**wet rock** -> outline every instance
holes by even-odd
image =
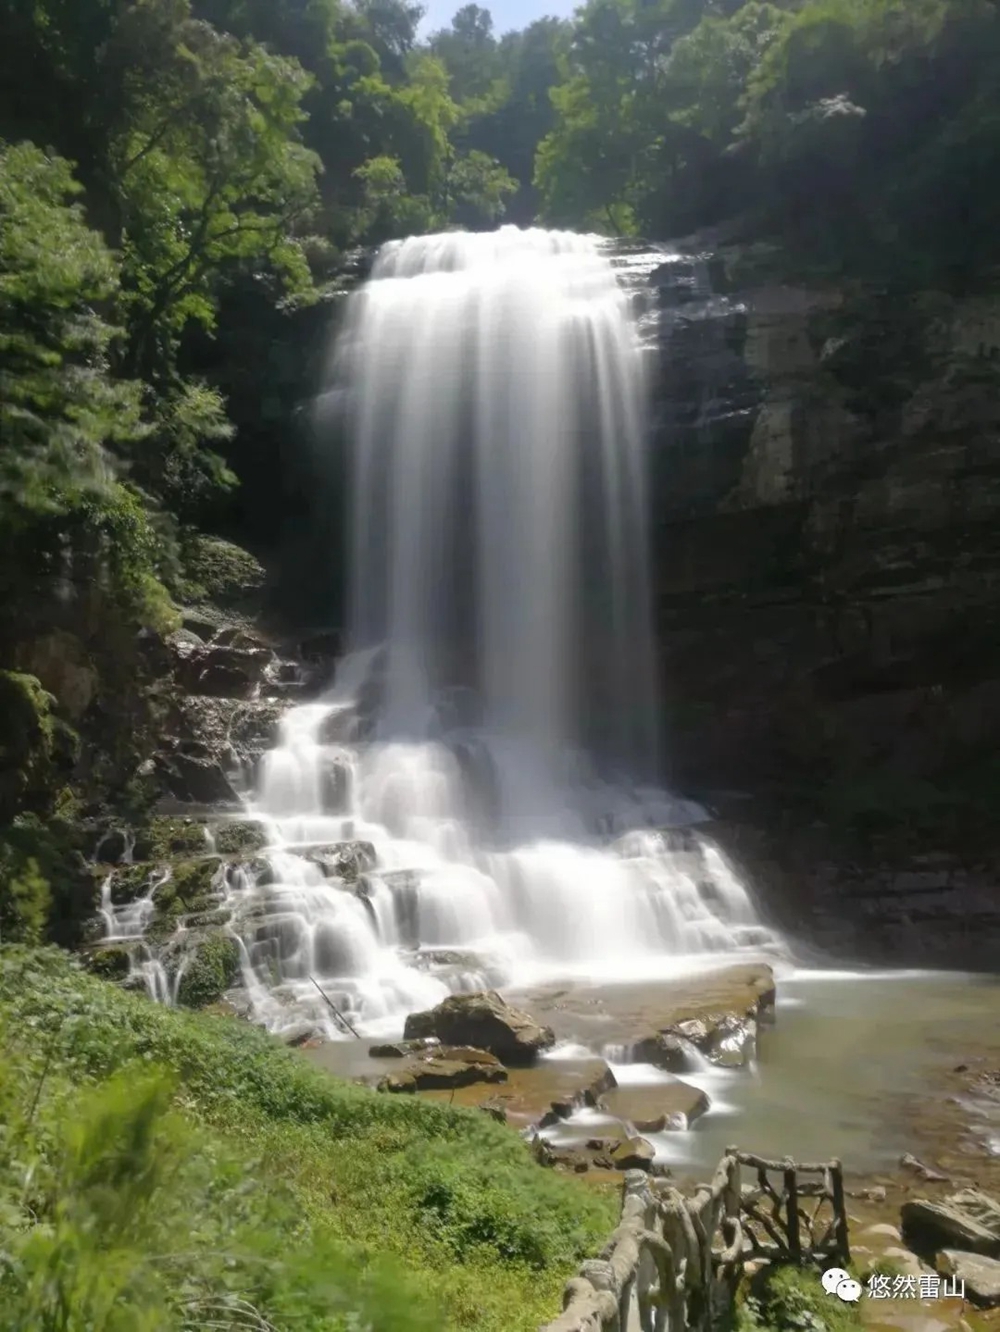
[[[240,800],[230,780],[217,760],[206,750],[192,752],[191,747],[176,747],[161,751],[154,757],[157,778],[178,802],[190,804],[239,806]]]
[[[193,694],[233,699],[249,699],[263,680],[267,669],[274,659],[274,653],[268,648],[241,648],[221,646],[214,643],[193,650],[178,663],[178,682]]]
[[[531,1063],[541,1051],[550,1048],[556,1041],[551,1028],[540,1026],[528,1015],[512,1007],[495,991],[473,994],[453,995],[431,1010],[409,1015],[404,1026],[404,1039],[434,1036],[448,1045],[467,1045],[489,1051],[505,1063],[515,1065]]]
[[[369,1055],[374,1058],[402,1058],[422,1053],[429,1050],[437,1050],[441,1048],[440,1043],[435,1040],[425,1040],[421,1039],[373,1045],[369,1050]]]
[[[377,1090],[385,1092],[411,1092],[462,1087],[481,1082],[494,1083],[507,1081],[507,1071],[495,1057],[483,1050],[455,1047],[443,1047],[404,1066],[399,1073],[390,1074],[379,1082]]]
[[[148,863],[138,863],[116,868],[110,875],[109,891],[112,905],[117,907],[126,905],[143,896],[148,889],[151,876],[156,868]]]
[[[508,1120],[508,1114],[506,1104],[498,1097],[492,1097],[478,1105],[478,1109],[496,1121],[502,1124],[506,1124]]]
[[[453,949],[428,948],[419,950],[412,955],[412,964],[416,970],[427,971],[440,967],[446,967],[478,972],[486,969],[481,955],[473,952]]]
[[[683,1131],[710,1109],[709,1097],[697,1087],[676,1080],[670,1083],[635,1087],[619,1087],[600,1096],[599,1108],[630,1124],[640,1132]]]
[[[623,1171],[633,1169],[650,1170],[655,1156],[655,1148],[642,1137],[634,1137],[616,1144],[609,1153],[610,1159],[614,1168]]]
[[[173,727],[176,739],[199,741],[216,759],[253,764],[277,742],[284,706],[277,701],[260,699],[240,700],[189,695],[179,699]]]
[[[558,1168],[576,1173],[585,1173],[590,1169],[591,1161],[586,1154],[575,1149],[555,1147],[541,1138],[535,1138],[531,1145],[532,1155],[537,1163],[548,1168]]]
[[[136,861],[162,861],[178,856],[193,856],[208,854],[209,848],[204,822],[192,818],[156,816],[137,830],[132,854]]]
[[[285,1044],[291,1048],[304,1049],[318,1048],[324,1043],[324,1039],[311,1024],[304,1024],[301,1028],[293,1029],[282,1034]]]
[[[211,642],[212,647],[228,647],[243,651],[271,651],[270,646],[259,633],[253,632],[241,626],[235,625],[227,625],[216,632],[213,636]]]
[[[146,939],[152,942],[164,942],[174,934],[182,921],[212,911],[221,901],[220,871],[223,863],[216,857],[204,857],[193,860],[171,862],[168,875],[153,891],[154,912],[146,928]]]
[[[250,856],[266,847],[268,840],[266,832],[262,824],[251,820],[228,820],[211,825],[217,852],[224,856]]]
[[[664,1031],[642,1038],[630,1047],[630,1060],[637,1063],[651,1064],[661,1069],[674,1073],[690,1071],[696,1066],[697,1060],[693,1058],[691,1045],[676,1034],[669,1031]]]
[[[900,1165],[916,1174],[926,1182],[949,1182],[947,1176],[921,1162],[911,1154],[907,1153],[900,1158]]]
[[[594,1108],[600,1105],[604,1096],[615,1089],[618,1084],[611,1069],[607,1064],[603,1064],[588,1083],[575,1090],[571,1095],[554,1100],[539,1122],[539,1127],[546,1128],[558,1122],[569,1118],[582,1107]]]
[[[182,965],[177,994],[177,1003],[184,1007],[200,1008],[219,1000],[225,991],[235,982],[240,972],[240,953],[235,939],[223,934],[211,934],[198,941]]]
[[[941,1201],[918,1199],[904,1203],[901,1210],[903,1236],[917,1253],[929,1253],[948,1248],[994,1257],[1000,1257],[1000,1204],[990,1196],[967,1188]]]
[[[186,662],[194,653],[204,649],[205,645],[204,639],[192,629],[182,627],[165,638],[166,645],[174,661],[175,667],[179,664]]]
[[[350,841],[315,848],[306,853],[306,858],[321,868],[325,876],[340,878],[351,884],[358,883],[362,875],[375,867],[377,857],[373,845],[364,841]]]
[[[106,831],[100,838],[95,849],[94,858],[97,863],[106,864],[120,864],[129,852],[131,839],[127,831],[119,828],[113,828]]]
[[[938,1272],[945,1276],[953,1277],[963,1284],[966,1298],[980,1307],[991,1308],[1000,1305],[1000,1261],[977,1254],[954,1250],[944,1250],[937,1256],[936,1265]]]

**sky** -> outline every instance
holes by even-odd
[[[498,37],[509,31],[522,29],[535,20],[549,16],[564,18],[570,16],[583,0],[476,0],[482,7],[490,11],[494,22],[494,34]],[[418,29],[420,37],[450,25],[453,16],[467,0],[422,0],[427,12]]]

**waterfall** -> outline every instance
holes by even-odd
[[[769,944],[742,884],[717,850],[692,830],[705,811],[656,787],[658,719],[647,532],[645,374],[631,308],[599,239],[567,233],[505,228],[488,236],[454,233],[385,245],[365,286],[352,297],[333,363],[346,411],[352,463],[351,648],[327,697],[286,714],[280,743],[263,761],[251,810],[268,823],[273,848],[266,875],[237,881],[231,892],[248,994],[260,1020],[286,1030],[304,1015],[335,1033],[311,979],[368,1032],[397,1031],[405,1014],[458,990],[582,972],[616,978],[659,975],[682,960]]]

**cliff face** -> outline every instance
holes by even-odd
[[[775,281],[781,259],[759,248],[733,246],[666,257],[649,274],[650,307],[644,320],[656,365],[654,516],[657,605],[675,786],[701,794],[721,815],[720,837],[748,867],[769,906],[792,928],[873,956],[897,950],[931,961],[993,966],[1000,894],[994,890],[1000,725],[1000,297],[954,300],[938,293],[899,294]]]

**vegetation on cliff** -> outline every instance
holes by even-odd
[[[667,236],[741,215],[746,228],[775,236],[816,269],[891,283],[967,287],[998,261],[995,195],[1000,21],[991,0],[588,0],[569,21],[544,18],[498,38],[488,10],[468,3],[444,31],[419,36],[420,7],[403,0],[240,2],[236,0],[2,0],[0,33],[0,668],[36,678],[83,743],[77,768],[24,808],[44,817],[65,786],[86,806],[133,798],[135,770],[158,723],[138,631],[176,625],[173,601],[196,602],[225,585],[240,557],[231,545],[206,548],[199,529],[265,546],[308,522],[319,491],[299,408],[315,387],[326,310],[351,247],[452,225],[491,227],[503,219]]]
[[[63,953],[9,947],[0,952],[0,1202],[0,1295],[11,1332],[70,1325],[60,1319],[71,1308],[73,1325],[109,1328],[236,1326],[304,1327],[341,1332],[363,1326],[382,1332],[469,1328],[487,1332],[534,1328],[558,1306],[560,1285],[575,1262],[595,1248],[613,1223],[614,1202],[535,1165],[517,1137],[482,1113],[385,1095],[337,1082],[244,1023],[160,1008],[79,971]]]

